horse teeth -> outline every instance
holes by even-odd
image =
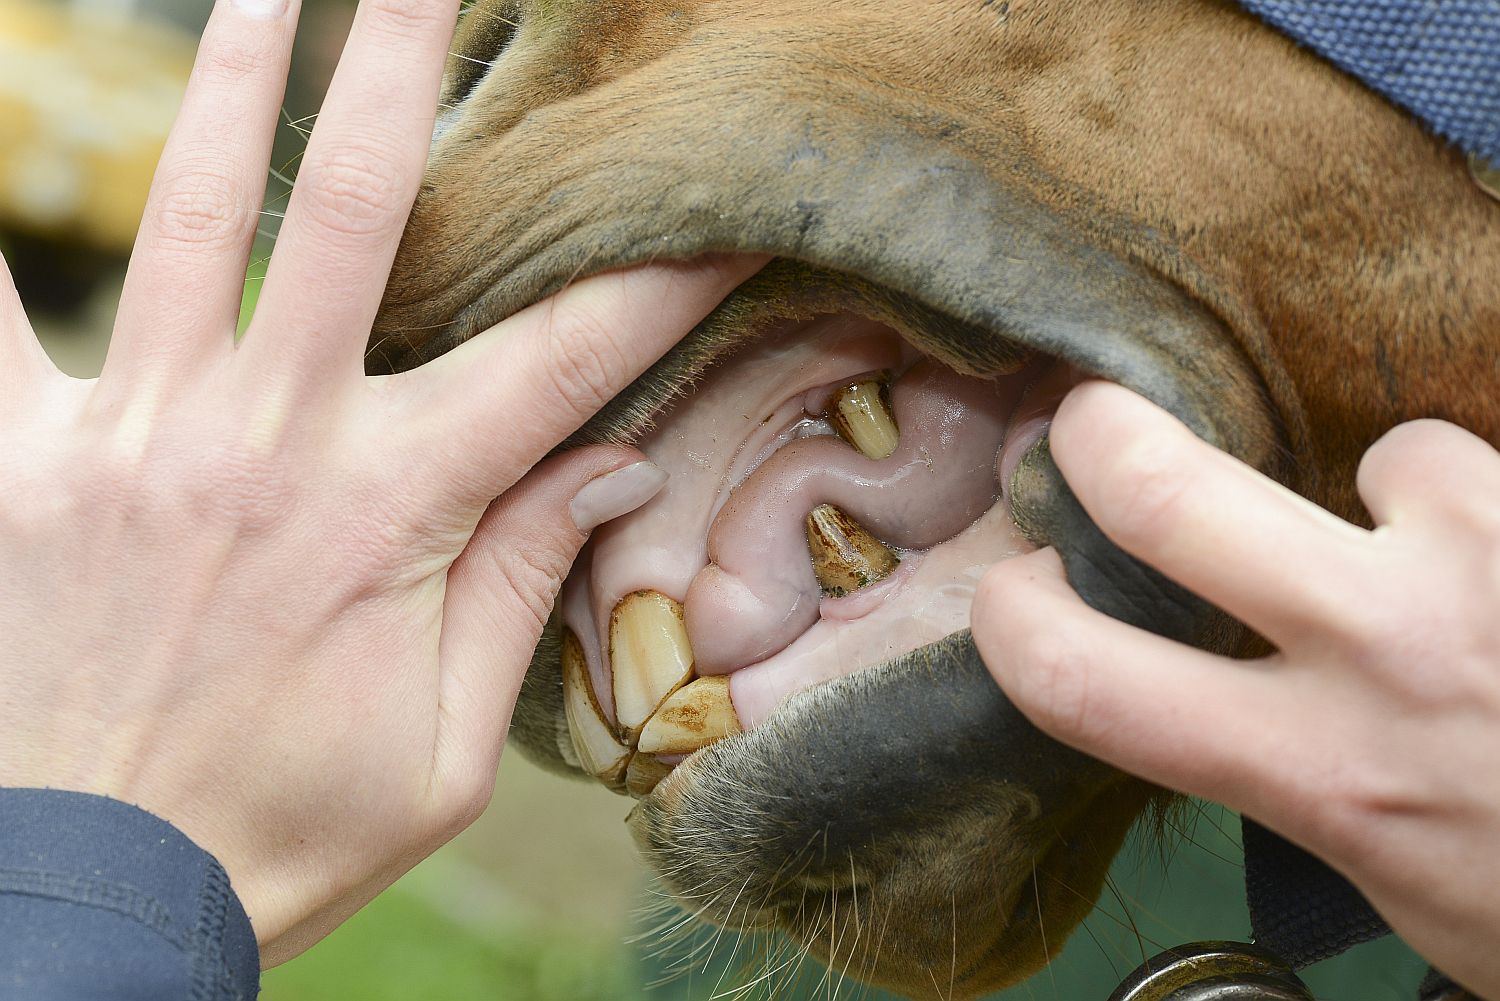
[[[712,676],[700,678],[681,688],[666,699],[640,732],[638,752],[660,754],[688,754],[742,731],[730,696],[728,676]]]
[[[614,787],[623,785],[629,750],[618,742],[599,705],[593,690],[586,660],[581,644],[573,631],[564,629],[562,639],[562,665],[565,713],[574,751],[583,770]]]
[[[657,591],[643,590],[626,595],[617,605],[611,616],[609,642],[618,737],[633,745],[642,727],[665,698],[692,678],[694,658],[684,624],[682,604]]]
[[[653,755],[645,753],[636,753],[631,759],[625,774],[625,784],[629,795],[637,799],[642,799],[649,795],[655,788],[672,770],[671,766],[662,763]]]
[[[811,561],[820,586],[826,596],[839,597],[882,580],[892,572],[900,561],[894,552],[838,507],[824,503],[813,509],[806,519],[806,534]]]
[[[834,428],[842,438],[868,458],[882,460],[893,454],[900,441],[899,430],[888,406],[883,382],[875,379],[867,379],[843,387],[834,394],[827,408],[827,415]]]

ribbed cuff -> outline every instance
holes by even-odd
[[[259,992],[259,954],[253,930],[222,866],[170,824],[142,810],[107,797],[48,789],[0,789],[0,994],[31,999],[177,1001],[251,1001]]]

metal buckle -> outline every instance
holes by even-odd
[[[1471,174],[1474,180],[1483,191],[1491,197],[1500,202],[1500,165],[1490,163],[1476,155],[1470,155],[1468,159]]]
[[[1211,941],[1194,943],[1167,950],[1149,960],[1127,977],[1111,996],[1110,1001],[1313,1001],[1313,994],[1284,961],[1266,950],[1244,943]]]

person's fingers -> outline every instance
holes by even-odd
[[[1254,791],[1264,782],[1263,769],[1274,769],[1287,753],[1280,723],[1286,697],[1262,666],[1213,656],[1119,622],[1086,606],[1070,588],[1055,550],[1046,549],[997,564],[983,577],[973,605],[971,627],[979,653],[1000,686],[1025,715],[1054,738],[1158,784],[1246,808],[1261,806]]]
[[[733,289],[766,263],[764,256],[712,255],[685,262],[661,262],[585,278],[548,300],[529,307],[441,357],[410,372],[370,380],[390,396],[385,408],[402,434],[419,437],[411,451],[431,455],[445,466],[421,478],[452,498],[471,503],[493,497],[624,388],[717,306]]]
[[[1236,616],[1279,644],[1313,627],[1326,632],[1344,623],[1355,633],[1361,626],[1348,598],[1368,576],[1365,546],[1368,535],[1199,439],[1167,412],[1118,385],[1094,381],[1077,387],[1060,406],[1051,429],[1052,452],[1063,475],[1089,514],[1115,543],[1184,586]]]
[[[7,262],[0,255],[0,395],[12,400],[17,399],[23,391],[22,387],[29,386],[37,379],[46,375],[55,375],[57,370],[52,365],[31,327],[26,315]]]
[[[130,262],[105,369],[106,382],[120,372],[171,365],[178,360],[230,352],[243,289],[243,278],[264,197],[268,164],[286,80],[300,0],[219,0],[205,29],[183,103],[160,160]]]
[[[419,186],[431,139],[440,75],[457,18],[458,0],[363,0],[300,168],[244,349],[258,362],[321,384],[333,369],[346,379],[362,376],[363,350],[401,234]]]
[[[1364,454],[1357,474],[1358,491],[1377,524],[1394,524],[1410,516],[1429,516],[1436,523],[1459,521],[1468,526],[1476,516],[1494,522],[1497,516],[1496,497],[1500,497],[1500,455],[1489,443],[1456,425],[1436,420],[1417,420],[1392,428]]]
[[[448,572],[440,655],[438,764],[450,770],[444,780],[459,790],[475,790],[475,798],[485,800],[525,668],[540,637],[562,583],[589,531],[603,522],[633,510],[653,497],[666,483],[666,474],[633,450],[599,445],[548,459],[493,504],[481,520],[470,542]]]

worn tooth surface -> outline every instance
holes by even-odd
[[[693,668],[693,654],[684,623],[681,603],[657,591],[643,590],[626,595],[615,608],[611,616],[609,644],[618,735],[632,745],[642,726],[666,697],[690,679]]]
[[[824,595],[839,597],[882,580],[892,572],[900,561],[894,552],[838,507],[824,503],[813,509],[806,519],[806,532],[809,552],[815,573]]]
[[[742,731],[730,695],[728,676],[711,676],[697,679],[674,693],[664,702],[642,729],[638,745],[639,752],[665,754],[688,754]]]
[[[888,458],[896,450],[900,439],[899,430],[886,400],[884,384],[881,380],[867,379],[847,385],[836,392],[830,402],[827,411],[828,419],[842,438],[867,457],[877,460]]]
[[[586,660],[581,644],[573,631],[564,629],[562,639],[562,661],[565,713],[574,750],[582,768],[612,787],[623,786],[629,750],[618,742],[599,705],[593,691]]]
[[[631,759],[625,774],[625,784],[629,795],[638,799],[647,797],[654,789],[672,770],[671,766],[661,763],[653,754],[643,753],[635,753]]]

